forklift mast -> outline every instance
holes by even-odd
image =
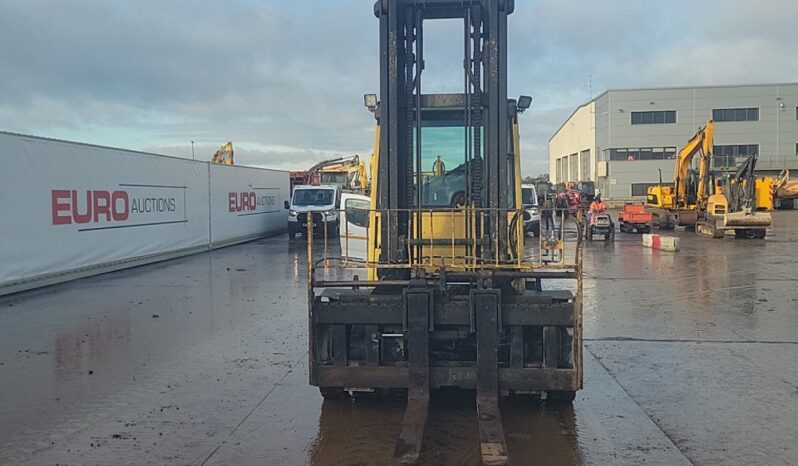
[[[377,209],[421,209],[423,196],[422,169],[422,124],[433,115],[445,114],[444,109],[458,109],[450,116],[460,120],[464,131],[467,188],[465,192],[465,205],[478,208],[507,208],[512,206],[512,180],[508,178],[510,112],[515,111],[514,102],[507,99],[507,16],[514,11],[513,0],[382,0],[375,3],[374,12],[380,22],[380,102],[376,113],[380,127]],[[462,36],[464,55],[463,92],[456,94],[422,94],[424,62],[424,22],[437,19],[461,19],[464,23]],[[484,257],[494,257],[498,249],[504,255],[508,249],[507,219],[494,210],[483,234],[493,239],[480,253]],[[397,212],[382,219],[382,238],[409,238],[411,225],[404,216],[410,213]],[[399,241],[385,242],[393,245],[382,249],[380,259],[389,263],[406,262],[408,250]]]
[[[507,99],[507,21],[515,6],[512,0],[378,0],[373,10],[380,23],[380,95],[366,94],[364,102],[377,118],[370,197],[344,199],[340,211],[340,256],[334,256],[338,246],[329,244],[328,212],[317,212],[308,223],[309,382],[327,399],[373,391],[406,389],[408,401],[393,456],[397,462],[412,463],[419,460],[430,401],[430,390],[444,388],[474,390],[478,417],[478,434],[482,464],[505,465],[510,459],[499,407],[499,396],[537,395],[549,402],[571,402],[582,385],[582,236],[584,220],[579,211],[558,211],[558,227],[534,245],[525,239],[521,196],[518,115],[531,105],[531,98]],[[423,94],[425,21],[460,20],[463,56],[462,93]],[[323,246],[313,247],[315,227],[323,238]]]

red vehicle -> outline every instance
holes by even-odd
[[[644,204],[640,203],[625,203],[623,210],[619,213],[620,231],[627,233],[650,233],[652,225],[653,214],[645,208]]]

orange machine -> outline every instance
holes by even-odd
[[[651,230],[653,218],[652,212],[648,211],[642,203],[626,203],[623,209],[619,214],[620,231],[627,233],[649,233]]]

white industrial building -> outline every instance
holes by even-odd
[[[577,108],[549,140],[549,173],[553,183],[592,180],[606,199],[644,199],[647,187],[658,182],[660,170],[664,182],[673,181],[674,156],[708,119],[715,120],[715,135],[713,155],[713,168],[731,167],[749,155],[758,154],[757,171],[764,174],[775,173],[785,168],[798,170],[798,83],[776,84],[610,90]]]

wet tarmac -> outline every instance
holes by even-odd
[[[302,241],[289,242],[280,236],[190,257],[86,279],[0,299],[0,464],[192,464],[389,465],[405,405],[402,399],[323,401],[316,389],[307,385],[305,249]],[[667,253],[641,248],[639,236],[618,233],[614,243],[588,243],[585,256],[585,386],[571,408],[525,399],[504,400],[502,413],[513,464],[575,465],[580,464],[797,464],[798,452],[798,290],[798,212],[776,212],[774,231],[766,240],[711,240],[681,231],[681,252]],[[474,395],[455,391],[434,394],[420,463],[435,465],[478,465]]]

